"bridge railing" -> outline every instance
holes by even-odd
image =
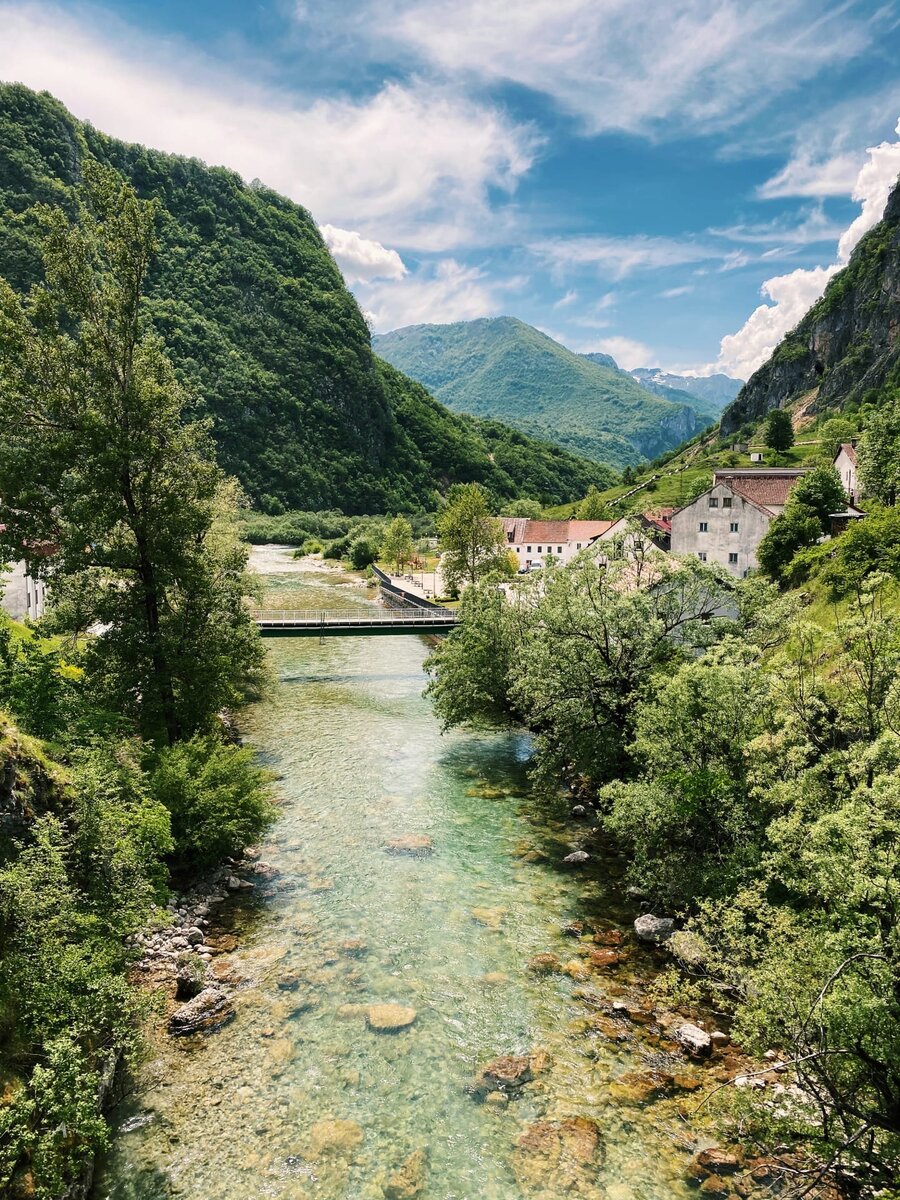
[[[420,624],[453,623],[457,620],[457,614],[450,609],[416,609],[407,607],[400,609],[377,609],[370,612],[348,610],[282,609],[251,609],[251,616],[259,625],[336,625]]]

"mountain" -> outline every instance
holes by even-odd
[[[443,325],[413,325],[373,338],[377,352],[404,372],[419,380],[454,411],[497,418],[584,455],[621,466],[650,458],[685,441],[707,425],[687,403],[673,403],[649,393],[624,371],[572,352],[538,330],[514,318],[502,316]]]
[[[590,352],[581,356],[596,364],[607,367],[628,378],[634,379],[645,390],[674,404],[690,408],[701,421],[704,427],[714,423],[719,419],[720,408],[712,404],[702,396],[679,388],[676,383],[668,384],[663,379],[688,382],[686,377],[670,376],[656,369],[648,370],[644,369],[628,372],[620,367],[612,356],[601,352]],[[639,378],[641,370],[648,378]],[[657,380],[655,373],[662,377]]]
[[[451,414],[420,386],[374,356],[366,323],[307,211],[258,183],[247,185],[232,171],[118,141],[77,120],[52,96],[15,85],[0,85],[0,274],[21,291],[40,277],[34,206],[38,201],[74,210],[73,191],[87,155],[119,169],[141,196],[159,201],[159,252],[148,286],[147,315],[165,341],[179,375],[197,398],[196,414],[212,416],[220,461],[240,481],[256,505],[269,512],[337,507],[349,513],[413,510],[436,503],[436,494],[453,482],[479,480],[503,499],[526,495],[551,503],[582,496],[591,483],[609,483],[611,471],[505,427]]]
[[[846,267],[831,279],[823,295],[754,374],[722,416],[722,432],[726,435],[762,418],[772,408],[785,407],[801,400],[807,413],[841,409],[848,404],[874,398],[883,388],[900,386],[900,182],[889,197],[882,220],[859,241]]]
[[[659,368],[637,368],[631,371],[632,376],[643,386],[655,392],[659,387],[676,390],[706,402],[711,410],[719,412],[736,397],[744,381],[719,373],[704,377],[685,376],[663,371]]]

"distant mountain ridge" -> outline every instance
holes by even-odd
[[[674,389],[705,401],[717,411],[721,410],[734,400],[745,381],[719,373],[701,377],[686,376],[664,371],[659,368],[635,368],[630,373],[643,386],[653,390],[659,387]]]
[[[762,418],[770,409],[802,403],[808,413],[835,410],[864,399],[876,399],[886,389],[900,387],[900,181],[889,196],[882,220],[859,241],[846,267],[832,277],[824,293],[792,331],[787,334],[766,363],[757,370],[722,416],[721,430],[726,435]]]
[[[373,355],[367,325],[307,210],[259,184],[248,185],[233,171],[118,141],[77,120],[53,97],[21,86],[0,84],[0,274],[22,292],[42,275],[33,209],[38,202],[75,209],[74,189],[90,156],[117,169],[143,197],[159,200],[159,251],[148,282],[146,313],[165,343],[178,375],[196,400],[194,415],[211,417],[219,459],[262,510],[341,508],[351,514],[431,508],[451,483],[479,481],[502,499],[526,496],[552,504],[580,497],[592,483],[606,487],[613,472],[500,424],[453,415],[416,383]]]
[[[418,380],[454,411],[495,418],[589,457],[621,467],[654,457],[692,437],[710,423],[709,407],[686,394],[675,401],[651,393],[610,360],[596,361],[571,351],[537,329],[511,316],[444,324],[408,326],[373,338],[375,351],[399,369]]]
[[[693,410],[705,425],[715,423],[718,419],[721,409],[705,397],[702,392],[694,392],[678,387],[677,383],[689,381],[687,377],[666,374],[657,368],[649,369],[643,368],[627,371],[620,367],[611,355],[601,352],[588,352],[582,356],[598,365],[606,367],[634,380],[645,390],[674,404],[687,406]],[[735,386],[734,395],[739,389]],[[673,380],[667,384],[665,380]]]

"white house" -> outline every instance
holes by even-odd
[[[0,586],[3,590],[0,599],[0,607],[15,620],[37,620],[45,614],[45,586],[43,582],[31,576],[28,572],[24,560],[12,564],[10,568],[0,580]]]
[[[570,563],[577,555],[613,525],[613,521],[592,521],[570,520],[547,521],[522,518],[500,517],[509,549],[516,555],[520,571],[543,566],[548,558],[563,565]]]
[[[783,511],[791,488],[809,469],[739,469],[717,470],[714,474],[712,487],[692,502],[673,513],[671,519],[671,552],[677,555],[695,555],[702,561],[719,563],[740,579],[757,566],[756,551],[772,520]]]
[[[857,466],[857,456],[855,443],[841,443],[833,464],[839,475],[849,500],[853,504],[859,499],[861,494],[859,486]]]

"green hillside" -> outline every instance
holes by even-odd
[[[247,185],[231,171],[117,141],[78,121],[53,97],[16,85],[0,85],[0,274],[23,291],[39,277],[33,206],[40,202],[70,207],[82,160],[90,154],[122,171],[141,196],[158,199],[161,248],[149,286],[148,317],[163,337],[179,374],[196,397],[198,413],[211,415],[220,459],[263,510],[340,508],[352,513],[433,507],[437,491],[456,481],[481,481],[503,499],[525,494],[555,503],[581,494],[591,483],[609,484],[612,472],[501,427],[451,415],[416,384],[380,363],[372,351],[367,326],[307,211],[259,184]]]
[[[651,458],[685,441],[710,422],[697,414],[687,401],[675,403],[650,393],[625,372],[570,351],[536,329],[516,319],[504,317],[440,325],[411,326],[374,338],[377,353],[423,384],[453,410],[497,418],[593,458],[623,466]]]

